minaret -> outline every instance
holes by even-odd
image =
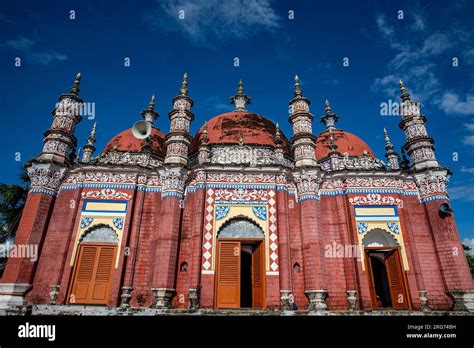
[[[203,131],[200,138],[200,145],[199,149],[198,160],[199,164],[203,164],[209,161],[208,137],[208,135],[207,122],[205,122]]]
[[[93,125],[91,132],[88,138],[87,143],[83,148],[83,151],[82,162],[87,163],[91,161],[92,156],[96,149],[94,146],[94,144],[96,141],[95,137],[96,133],[96,121]]]
[[[154,120],[156,120],[159,116],[157,112],[155,110],[155,95],[152,95],[147,109],[142,110],[140,114],[144,117],[143,118],[153,126]]]
[[[326,98],[325,106],[326,114],[322,116],[321,115],[320,122],[326,125],[326,129],[330,129],[334,130],[336,129],[335,124],[338,120],[339,118],[340,117],[332,112],[330,104],[328,100]]]
[[[236,95],[230,98],[230,103],[235,105],[236,108],[235,111],[247,111],[246,109],[246,105],[251,103],[251,98],[244,94],[243,80],[239,80],[237,91]]]
[[[79,97],[81,74],[78,73],[71,89],[69,93],[65,93],[61,95],[57,104],[52,112],[53,120],[51,127],[45,133],[44,146],[42,151],[37,160],[44,163],[53,163],[61,165],[68,165],[72,162],[72,158],[75,152],[77,144],[77,140],[74,134],[76,126],[83,119],[80,114],[80,110],[83,104],[83,100]]]
[[[284,161],[283,142],[281,138],[281,134],[280,130],[279,123],[276,123],[275,136],[275,156],[277,160],[278,163],[282,163]]]
[[[386,129],[384,127],[385,148],[387,152],[385,156],[387,159],[388,163],[388,167],[392,170],[398,170],[400,169],[399,160],[399,155],[394,151],[394,147],[392,143],[391,142],[390,138]]]
[[[404,146],[407,151],[411,161],[411,170],[415,172],[431,168],[439,168],[440,166],[434,154],[434,141],[428,134],[425,125],[426,121],[426,117],[420,114],[420,102],[411,99],[402,81],[400,79],[400,85],[402,104],[401,102],[400,111],[402,119],[399,125],[404,132],[407,141]]]
[[[193,105],[193,100],[188,95],[187,79],[188,77],[186,72],[183,77],[182,85],[180,90],[180,94],[173,99],[173,109],[169,112],[170,126],[170,131],[166,138],[167,151],[165,160],[165,164],[178,164],[184,166],[186,166],[188,162],[188,151],[192,138],[189,132],[190,124],[194,118],[194,114],[190,111]]]
[[[315,156],[315,151],[316,145],[315,138],[312,133],[312,121],[314,117],[309,110],[310,101],[302,95],[302,92],[298,76],[295,76],[295,85],[294,98],[289,103],[291,109],[291,113],[289,120],[293,127],[293,136],[291,140],[294,151],[295,167],[315,167],[317,163]]]

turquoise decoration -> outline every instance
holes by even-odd
[[[93,218],[88,217],[84,217],[81,221],[80,226],[82,228],[84,228],[88,226],[93,222]]]
[[[359,234],[366,232],[368,227],[368,223],[364,222],[358,222],[357,225],[357,229]]]
[[[216,206],[215,211],[215,218],[216,220],[220,220],[226,217],[228,214],[230,210],[230,206]]]
[[[122,229],[123,227],[124,222],[122,218],[114,218],[113,221],[114,226],[118,228],[118,229]]]
[[[394,233],[399,234],[399,230],[398,223],[394,222],[388,222],[387,225],[390,231]]]
[[[262,206],[255,206],[251,208],[254,214],[258,219],[262,220],[266,220],[267,218],[267,211],[266,207]]]

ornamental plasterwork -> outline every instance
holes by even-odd
[[[216,189],[214,194],[215,202],[222,201],[268,201],[268,194],[267,190],[247,189]]]
[[[295,178],[295,182],[297,187],[298,193],[298,195],[302,195],[309,194],[317,195],[319,192],[319,187],[322,181],[321,178],[318,177],[314,174],[301,174],[300,176]]]
[[[314,157],[314,147],[310,145],[300,145],[295,148],[294,153],[295,159],[305,158],[310,157],[310,158]]]
[[[417,182],[421,199],[432,195],[440,194],[447,195],[447,188],[448,180],[447,176],[444,172],[443,174],[433,174],[424,176],[417,178]]]
[[[172,155],[176,155],[186,157],[188,152],[188,147],[186,144],[179,142],[171,142],[167,147],[167,156]]]
[[[68,131],[73,131],[73,128],[75,124],[75,122],[73,118],[69,117],[69,115],[64,116],[60,115],[59,115],[54,118],[54,120],[52,124],[52,128],[56,129],[60,129]]]
[[[311,133],[312,129],[311,122],[308,118],[304,117],[299,117],[298,119],[293,122],[293,126],[294,134],[305,133]]]
[[[352,170],[376,170],[385,168],[385,164],[382,160],[366,155],[361,156],[357,156],[351,157],[346,156],[337,158],[337,160],[338,161],[334,161],[336,158],[327,159],[320,164],[322,170],[326,171],[345,170],[343,169]]]
[[[404,190],[417,190],[416,184],[412,181],[405,181],[400,179],[386,178],[345,178],[345,183],[348,188],[367,188],[371,187],[376,188],[394,188]]]
[[[105,189],[83,192],[82,193],[82,198],[87,199],[123,199],[127,200],[131,199],[132,196],[128,193],[109,188],[103,188]]]
[[[190,121],[182,117],[177,117],[179,118],[174,118],[171,122],[171,127],[170,127],[172,131],[176,131],[178,130],[185,131],[189,131]]]
[[[60,154],[64,154],[66,153],[68,149],[68,145],[55,139],[51,139],[46,142],[43,148],[43,152],[52,152]]]
[[[435,159],[434,153],[432,149],[430,148],[426,148],[422,147],[413,151],[410,155],[410,159],[413,161],[419,161],[427,159],[431,159],[429,160]]]
[[[173,107],[174,109],[179,110],[189,110],[191,109],[191,105],[189,101],[188,101],[184,99],[180,98],[176,100],[175,101]]]
[[[92,164],[121,165],[124,166],[139,166],[151,168],[157,168],[162,165],[162,161],[155,157],[149,153],[136,153],[116,151],[109,151],[109,152],[101,154],[90,162]]]
[[[235,164],[248,164],[252,166],[257,166],[277,164],[283,164],[277,158],[272,148],[255,147],[244,145],[236,145],[234,146],[211,146],[211,154],[209,162],[213,164],[226,164],[230,165]]]
[[[161,179],[163,183],[163,191],[171,191],[183,193],[185,184],[187,178],[187,174],[182,172],[174,171],[168,171],[161,174]]]
[[[135,184],[137,179],[137,174],[121,173],[99,172],[81,172],[79,173],[72,173],[65,179],[64,183],[68,184],[87,183],[110,183],[131,184]]]
[[[80,110],[82,106],[82,104],[73,99],[66,97],[61,99],[61,100],[57,105],[54,111],[54,115],[57,116],[71,116],[76,117],[80,115]]]
[[[379,194],[369,194],[361,196],[357,196],[349,198],[349,202],[353,205],[399,205],[403,202],[398,198],[397,198],[390,196],[382,196]]]
[[[275,180],[275,175],[271,174],[248,174],[238,173],[234,174],[228,173],[208,173],[207,180],[208,182],[221,183],[236,183],[259,184],[274,184],[276,179]]]
[[[44,188],[56,191],[58,190],[61,184],[65,174],[66,168],[57,169],[57,170],[51,168],[43,167],[37,167],[33,166],[27,169],[27,170],[31,183],[31,189],[36,188]]]
[[[406,128],[405,133],[408,139],[411,139],[417,137],[424,136],[428,136],[425,126],[421,123],[417,123],[412,125],[411,125]]]
[[[307,102],[303,100],[298,100],[291,105],[292,113],[303,112],[309,112],[309,106]]]

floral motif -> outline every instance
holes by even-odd
[[[56,170],[52,168],[46,167],[36,167],[34,166],[27,169],[31,182],[31,188],[44,188],[56,191],[58,190],[61,184],[63,178],[65,174],[65,169],[63,168]]]
[[[271,183],[275,183],[275,175],[269,174],[246,174],[240,173],[236,174],[220,173],[209,173],[207,182],[212,182],[235,183],[249,183],[253,184],[258,183],[258,184]]]
[[[82,192],[82,198],[106,199],[124,199],[129,200],[132,196],[129,194],[125,192],[120,191],[116,191],[115,189],[106,188],[100,190],[94,191]]]
[[[215,218],[216,220],[220,220],[226,217],[228,214],[230,210],[230,206],[216,206],[215,211]]]
[[[267,201],[268,192],[266,190],[246,189],[217,189],[215,192],[215,200],[218,201]]]
[[[322,180],[314,174],[303,174],[299,177],[295,178],[295,182],[297,186],[298,192],[299,195],[310,194],[318,194],[319,188],[319,186]]]
[[[397,234],[399,233],[399,227],[397,222],[387,222],[387,225],[390,231]]]
[[[93,221],[93,218],[89,217],[85,217],[81,219],[80,226],[81,228],[85,228],[90,225]]]
[[[266,207],[262,206],[255,206],[251,208],[254,214],[258,219],[262,220],[266,220],[267,218],[267,211]]]
[[[402,201],[398,198],[397,198],[390,196],[382,196],[379,194],[368,194],[364,196],[357,196],[350,198],[349,197],[349,202],[353,205],[397,205],[401,204]]]
[[[118,228],[118,229],[122,229],[124,224],[124,222],[123,218],[114,218],[113,221],[114,226]]]
[[[421,198],[425,198],[429,196],[436,195],[446,195],[447,186],[448,180],[446,172],[442,172],[435,174],[429,175],[425,175],[421,177],[417,178],[417,182],[419,189]]]
[[[368,223],[366,222],[358,222],[357,225],[357,229],[359,234],[361,234],[367,231],[368,225]]]

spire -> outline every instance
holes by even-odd
[[[337,121],[339,118],[339,116],[332,112],[330,104],[330,103],[326,98],[325,104],[325,108],[326,114],[321,117],[320,120],[321,123],[325,124],[327,129],[336,129],[335,125]]]
[[[80,71],[76,76],[75,80],[71,89],[70,93],[76,96],[78,96],[80,89],[80,85],[81,75]]]
[[[182,96],[186,96],[188,95],[188,91],[187,82],[188,76],[186,72],[185,72],[183,76],[182,85],[180,89],[180,93]]]
[[[297,97],[302,97],[302,91],[299,78],[298,75],[295,75],[295,87],[294,96]]]
[[[96,130],[97,124],[95,121],[94,123],[87,141],[87,143],[83,148],[82,162],[87,163],[91,160],[92,156],[96,149],[93,144],[96,142],[95,134],[96,136]]]
[[[281,134],[280,129],[278,121],[276,124],[275,135],[275,143],[278,145],[282,143]]]
[[[407,92],[403,82],[404,81],[400,80],[399,83],[401,94],[401,98],[403,102],[410,100],[410,96]]]
[[[239,80],[237,91],[236,95],[230,98],[230,103],[235,105],[236,109],[234,110],[239,111],[246,111],[246,107],[245,109],[246,104],[250,104],[251,102],[251,98],[246,95],[245,94],[242,80]]]
[[[155,95],[153,94],[150,99],[148,107],[146,109],[142,110],[140,114],[142,115],[145,120],[153,125],[154,120],[156,120],[159,116],[157,112],[155,112]]]
[[[386,143],[385,148],[387,151],[392,150],[394,148],[387,131],[385,127],[384,129],[384,133],[385,143]]]
[[[399,155],[394,151],[394,147],[391,141],[387,131],[384,127],[385,148],[387,152],[386,151],[385,157],[387,158],[388,162],[388,168],[392,170],[399,170],[400,168],[399,159]]]

